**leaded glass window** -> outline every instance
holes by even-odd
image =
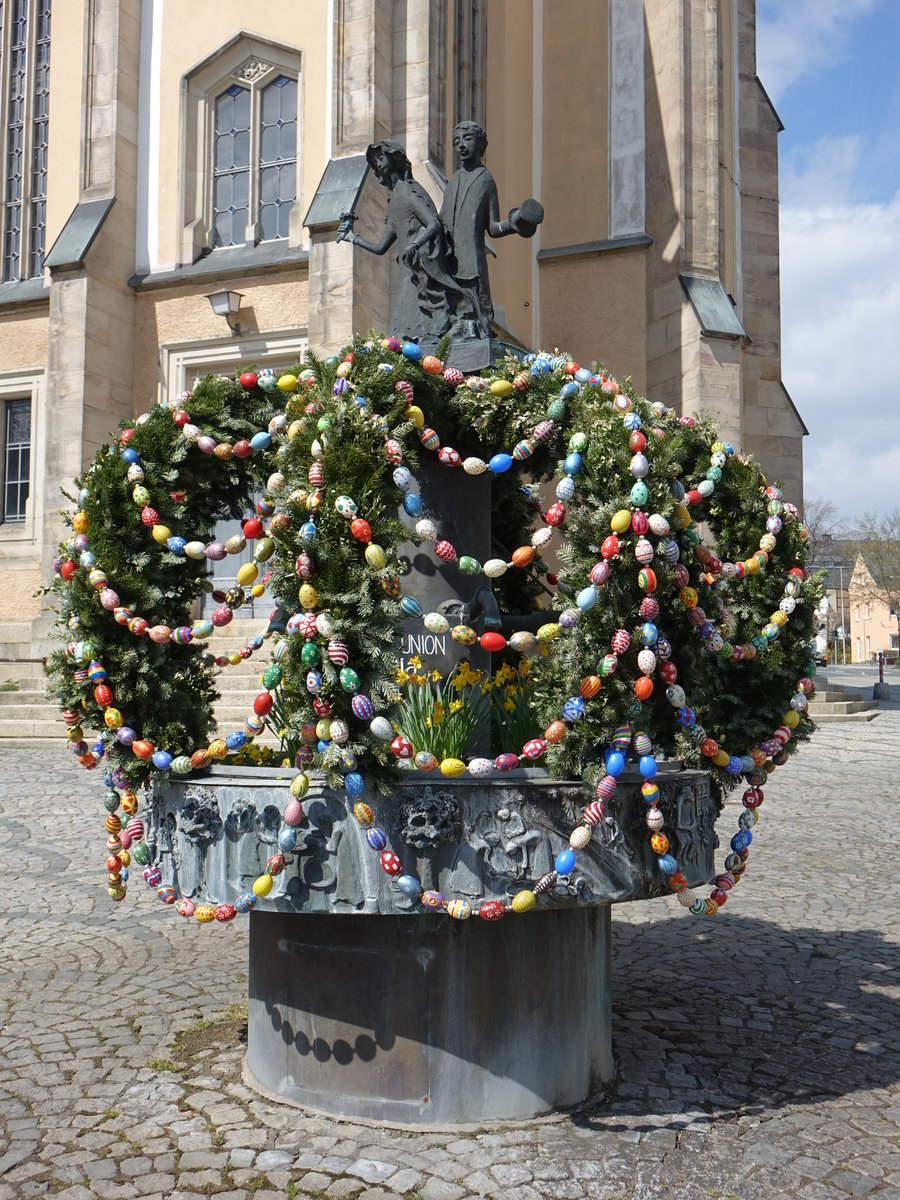
[[[274,79],[270,71],[260,80],[232,84],[215,98],[213,126],[212,237],[214,248],[244,244],[247,239],[247,226],[254,230],[252,240],[271,240],[289,237],[289,215],[296,198],[297,132],[297,80],[279,73]]]
[[[41,275],[45,248],[51,0],[9,0],[1,10],[0,56],[6,59],[5,85],[0,100],[2,111],[3,162],[5,173],[2,212],[2,281],[7,282]]]
[[[25,520],[25,507],[29,492],[30,474],[31,404],[28,399],[9,401],[6,406],[3,464],[3,518],[4,523],[21,522]]]

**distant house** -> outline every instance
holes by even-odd
[[[816,651],[829,655],[829,660],[840,664],[845,658],[848,663],[852,658],[851,637],[849,619],[850,605],[848,588],[856,555],[855,544],[841,538],[824,535],[814,548],[813,555],[808,565],[809,571],[823,571],[823,598],[817,611]]]
[[[870,569],[863,556],[859,553],[854,566],[848,590],[850,638],[853,662],[869,662],[880,651],[895,658],[900,652],[900,612],[892,605],[885,578],[879,578],[877,568]],[[890,589],[896,595],[896,586]]]

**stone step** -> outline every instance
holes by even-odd
[[[45,698],[28,703],[11,703],[8,696],[16,694],[0,694],[0,721],[11,719],[50,720],[61,720],[59,707]]]
[[[814,699],[809,705],[808,711],[814,720],[819,715],[826,713],[841,714],[857,713],[877,708],[877,704],[872,700],[845,699],[841,701],[836,701],[825,704],[818,704]]]
[[[21,657],[4,656],[0,658],[0,685],[10,679],[32,687],[39,686],[45,679],[42,660],[30,658],[26,655]],[[30,655],[30,645],[27,651]],[[3,647],[5,652],[9,647]]]
[[[874,707],[863,711],[848,713],[839,713],[828,710],[819,714],[811,714],[816,725],[839,722],[853,722],[864,723],[872,721],[882,715],[882,711]]]
[[[0,623],[0,645],[4,646],[9,643],[15,644],[24,643],[30,643],[32,625],[30,621],[16,622],[12,621]]]
[[[26,749],[30,750],[39,749],[59,749],[62,744],[59,737],[33,736],[26,737],[16,736],[0,736],[0,750]]]

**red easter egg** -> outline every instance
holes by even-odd
[[[274,701],[270,693],[266,692],[261,692],[255,698],[253,702],[253,708],[256,715],[263,717],[271,711]]]
[[[253,371],[242,373],[238,379],[239,384],[245,389],[250,390],[256,387],[258,382],[258,377]]]
[[[256,517],[250,517],[243,523],[242,530],[244,537],[249,540],[254,540],[260,537],[263,531],[263,523]]]
[[[65,560],[60,567],[60,575],[65,581],[69,581],[75,573],[77,569],[76,564],[70,560]]]
[[[154,748],[152,744],[145,740],[137,740],[132,743],[131,749],[135,756],[145,761],[149,760],[152,756],[154,752]]]
[[[364,518],[355,518],[350,525],[350,531],[353,537],[366,544],[372,541],[372,532],[369,524]]]
[[[482,635],[479,640],[482,649],[492,653],[501,651],[505,648],[507,641],[503,635],[497,632],[489,631]]]

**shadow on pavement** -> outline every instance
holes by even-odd
[[[884,1088],[900,1080],[900,1005],[896,1002],[900,968],[900,947],[875,929],[827,930],[801,927],[785,929],[763,920],[724,914],[719,923],[664,918],[647,924],[613,923],[613,1040],[619,1066],[618,1089],[602,1107],[572,1119],[589,1128],[594,1120],[607,1130],[617,1114],[675,1114],[686,1109],[706,1111],[724,1117],[816,1103],[853,1092]],[[862,915],[869,900],[856,896]],[[821,888],[828,889],[827,874],[822,875]],[[808,894],[796,903],[810,905]]]

